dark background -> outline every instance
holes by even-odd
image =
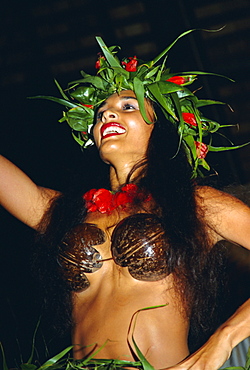
[[[138,55],[140,59],[148,60],[153,58],[175,39],[180,33],[192,28],[215,29],[225,26],[220,32],[212,33],[197,31],[179,41],[170,53],[168,64],[173,72],[192,70],[210,71],[234,78],[234,83],[219,77],[200,78],[193,88],[202,88],[198,93],[200,97],[224,101],[232,107],[234,113],[227,107],[211,107],[206,115],[225,124],[240,125],[224,132],[235,144],[250,142],[250,126],[249,122],[250,106],[250,72],[249,63],[250,5],[249,0],[190,0],[121,1],[59,0],[36,0],[32,1],[2,0],[0,16],[1,116],[0,126],[1,153],[18,165],[38,184],[61,190],[66,188],[76,173],[83,169],[87,172],[86,158],[72,139],[67,125],[58,123],[62,110],[61,106],[47,101],[28,100],[27,97],[41,94],[60,96],[52,79],[56,78],[64,88],[68,82],[79,78],[81,69],[93,74],[98,48],[94,36],[102,36],[107,45],[122,45],[119,57]],[[0,335],[10,367],[20,362],[20,353],[27,362],[31,348],[32,336],[41,313],[42,301],[38,287],[30,271],[30,257],[32,249],[33,232],[1,209],[0,247],[0,292],[1,296]],[[209,155],[208,160],[219,175],[219,183],[223,186],[230,184],[238,191],[248,194],[248,185],[250,181],[250,146],[233,152]],[[249,285],[248,255],[242,257],[233,251],[235,269],[230,269],[232,276],[238,275],[240,283],[233,284],[234,306],[249,292],[241,288]],[[44,334],[51,356],[71,342],[68,337],[60,339],[48,327],[41,325],[36,344],[41,362],[48,355],[42,338]],[[224,142],[218,137],[218,145]]]

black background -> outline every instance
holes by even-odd
[[[202,93],[204,97],[227,101],[237,108],[233,115],[227,107],[211,110],[216,120],[246,124],[249,114],[249,66],[247,62],[249,53],[243,45],[249,38],[249,26],[244,29],[238,19],[250,17],[249,6],[246,1],[241,1],[242,7],[224,12],[220,10],[203,19],[199,19],[197,10],[210,4],[216,6],[216,1],[128,1],[124,4],[117,1],[93,1],[81,0],[64,1],[38,0],[32,1],[3,0],[1,8],[0,60],[1,72],[1,113],[0,128],[1,152],[21,168],[37,183],[43,186],[63,190],[71,183],[76,173],[83,171],[88,175],[88,163],[77,144],[71,139],[68,127],[57,122],[61,115],[62,107],[48,101],[28,100],[27,97],[41,94],[59,96],[53,81],[56,77],[62,86],[66,86],[67,82],[79,78],[79,71],[82,67],[86,72],[95,73],[93,66],[99,49],[95,43],[85,47],[83,41],[85,36],[101,35],[108,45],[122,45],[121,57],[133,55],[137,44],[147,41],[154,45],[154,51],[143,56],[142,59],[152,59],[182,32],[190,28],[211,28],[235,21],[238,27],[230,36],[224,30],[220,39],[204,38],[199,31],[178,42],[169,58],[169,64],[174,71],[183,70],[206,70],[229,75],[237,80],[234,85],[235,90],[230,97],[227,93],[233,83],[213,77],[201,79],[197,87],[203,86]],[[9,366],[13,366],[22,360],[27,361],[32,347],[32,336],[41,314],[42,299],[36,282],[30,271],[30,260],[34,232],[1,209],[0,246],[0,294],[1,298],[0,331],[0,340],[3,344]],[[220,175],[220,184],[225,185],[230,183],[247,185],[250,177],[248,166],[249,149],[242,149],[241,153],[210,155],[210,162]],[[44,335],[51,356],[70,343],[70,337],[60,338],[49,328],[42,324],[38,332],[36,344],[41,362],[48,356],[43,339]],[[148,28],[147,32],[130,36],[124,36],[116,30],[144,21]],[[236,305],[247,293],[238,287],[247,286],[248,274],[242,273],[238,284],[232,288]],[[115,18],[112,12],[124,5],[134,8],[138,5],[141,11],[124,18]],[[242,135],[233,130],[226,133],[237,142],[246,142],[250,139],[249,129],[244,129]],[[241,38],[243,47],[230,58],[227,53],[231,44]],[[85,66],[84,59],[87,55],[93,63]],[[208,52],[216,43],[218,54]],[[58,45],[65,45],[52,54],[47,50],[57,50]],[[225,53],[218,51],[225,46]],[[224,4],[234,4],[230,0]],[[240,261],[240,270],[244,269]]]

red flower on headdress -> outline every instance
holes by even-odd
[[[173,76],[171,77],[166,81],[168,81],[174,83],[178,85],[181,85],[185,83],[186,81],[186,79],[184,77],[180,76]]]
[[[81,105],[82,105],[89,108],[93,109],[95,107],[93,105],[81,103]]]
[[[122,61],[121,63],[124,67],[126,71],[131,72],[136,72],[137,68],[138,61],[137,60],[136,56],[132,57],[128,57],[129,61],[129,62]]]
[[[196,150],[197,154],[197,157],[200,159],[204,159],[206,156],[208,152],[208,148],[207,145],[201,142],[199,142],[195,141]]]
[[[99,60],[104,59],[105,61],[105,57],[100,53],[97,54],[99,55],[98,59],[95,64],[95,68],[98,70],[99,70],[101,65],[101,61]]]
[[[197,124],[195,116],[193,113],[183,112],[185,113],[182,113],[183,118],[184,122],[185,122],[192,126],[197,126]]]

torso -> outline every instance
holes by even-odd
[[[173,278],[171,273],[155,281],[145,281],[136,279],[129,274],[128,267],[121,267],[112,259],[111,248],[111,238],[114,230],[119,221],[130,215],[128,212],[114,212],[109,216],[95,212],[89,213],[85,221],[98,227],[105,232],[105,243],[94,246],[104,260],[102,267],[93,272],[85,274],[89,283],[87,289],[81,291],[73,292],[73,299],[74,303],[73,316],[75,325],[73,330],[74,358],[80,359],[104,346],[94,357],[99,358],[113,358],[135,361],[136,357],[131,338],[133,332],[135,341],[138,346],[147,359],[154,367],[159,368],[173,365],[180,361],[188,355],[187,339],[188,331],[188,321],[185,316],[173,287]],[[155,308],[143,309],[156,306],[163,306]],[[135,315],[141,309],[136,319]]]

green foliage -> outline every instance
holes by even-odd
[[[100,359],[93,359],[93,356],[91,356],[82,360],[74,360],[68,356],[69,353],[73,346],[71,346],[60,352],[60,353],[46,361],[43,365],[36,365],[26,362],[28,363],[21,364],[18,368],[14,369],[8,369],[4,356],[3,349],[2,352],[4,361],[3,362],[3,370],[71,370],[84,369],[107,370],[120,370],[128,368],[133,368],[141,370],[155,370],[148,362],[143,355],[133,339],[133,344],[134,344],[139,361],[135,361]],[[246,358],[245,366],[229,367],[220,370],[250,370],[250,347],[249,349]],[[2,347],[0,343],[1,349]]]
[[[108,48],[101,37],[95,37],[101,49],[102,54],[99,58],[97,74],[93,76],[81,71],[81,79],[70,82],[64,91],[56,80],[55,82],[63,98],[56,98],[49,96],[37,96],[36,98],[47,99],[59,103],[66,108],[59,122],[67,122],[71,129],[74,138],[81,146],[85,148],[93,144],[91,133],[94,117],[94,110],[111,95],[122,90],[134,90],[143,119],[149,124],[151,123],[147,116],[144,99],[146,96],[160,106],[166,118],[175,125],[180,136],[180,140],[184,145],[190,163],[193,168],[193,178],[202,173],[197,166],[209,169],[207,162],[196,153],[195,142],[202,143],[206,137],[207,150],[218,151],[234,149],[241,147],[231,144],[226,147],[215,148],[212,144],[212,134],[226,126],[204,117],[200,110],[201,107],[224,103],[212,100],[199,99],[195,94],[188,89],[186,85],[191,85],[199,75],[219,75],[198,71],[194,71],[175,73],[170,73],[170,68],[165,67],[168,53],[178,40],[196,30],[188,30],[180,35],[161,53],[151,61],[145,62],[138,59],[129,57],[120,61],[116,55],[119,48],[114,46]],[[190,113],[195,117],[196,125],[191,125],[183,119],[183,113]],[[133,58],[133,68],[128,67]],[[155,65],[162,59],[162,64]],[[179,78],[178,82],[175,78]]]
[[[16,368],[9,369],[7,365],[3,348],[0,341],[0,348],[2,355],[3,370],[78,370],[83,369],[106,370],[121,370],[129,368],[133,368],[141,370],[154,370],[154,367],[148,362],[136,343],[134,337],[134,332],[138,315],[142,311],[164,307],[168,304],[150,307],[146,307],[136,312],[132,317],[129,329],[132,325],[132,342],[134,346],[135,352],[139,360],[137,361],[131,361],[111,359],[96,359],[94,358],[102,349],[107,344],[105,343],[96,351],[95,351],[89,356],[81,360],[75,360],[70,357],[70,351],[72,350],[73,346],[68,347],[56,355],[49,359],[43,364],[32,364],[35,347],[35,339],[39,324],[39,321],[35,330],[32,342],[31,356],[26,363],[23,363]],[[250,346],[246,355],[245,366],[241,366],[221,368],[220,370],[250,370]]]

